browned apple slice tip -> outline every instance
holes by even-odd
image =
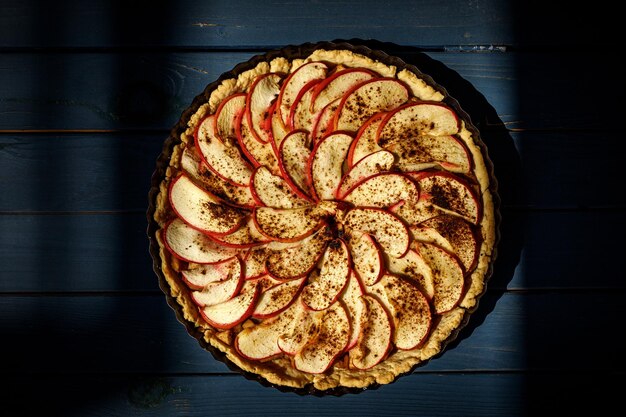
[[[403,201],[417,202],[419,199],[419,190],[415,182],[405,175],[401,173],[389,172],[380,172],[364,179],[352,187],[352,189],[344,196],[343,200],[352,204],[357,207],[375,207],[384,208],[391,207]]]
[[[318,311],[326,309],[334,303],[338,298],[347,284],[351,269],[351,262],[348,248],[344,241],[339,238],[330,242],[325,251],[321,261],[321,267],[318,275],[312,274],[309,277],[309,282],[303,290],[301,297],[304,304],[309,309]]]
[[[257,207],[253,213],[253,217],[257,227],[260,232],[270,239],[285,242],[292,242],[300,240],[310,235],[324,225],[324,219],[327,213],[313,206],[288,209],[278,209],[267,207]]]
[[[299,278],[309,274],[313,270],[324,253],[327,244],[332,238],[328,227],[323,227],[310,236],[303,239],[299,245],[281,250],[274,251],[266,260],[266,272],[276,279],[283,280]]]
[[[387,270],[392,274],[409,278],[422,292],[428,300],[432,300],[434,296],[435,292],[433,273],[428,263],[413,249],[409,249],[405,255],[399,258],[388,257],[386,260]]]
[[[265,319],[273,317],[288,308],[298,295],[303,287],[306,278],[301,278],[278,284],[262,292],[255,308],[252,314],[252,317],[260,319]]]
[[[377,208],[356,208],[349,211],[346,215],[344,221],[344,226],[349,230],[357,231],[369,234],[375,237],[377,242],[385,252],[390,256],[398,258],[405,254],[409,248],[410,240],[410,235],[407,226],[395,215],[385,210]]]

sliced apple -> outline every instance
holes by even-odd
[[[443,214],[435,217],[411,227],[411,231],[415,240],[435,244],[455,254],[463,264],[466,273],[473,270],[478,257],[478,242],[471,225],[464,220],[456,216]]]
[[[206,235],[189,226],[180,219],[176,218],[166,225],[163,232],[164,241],[167,248],[174,256],[184,261],[202,264],[210,264],[220,262],[230,258],[237,254],[236,250],[218,245]]]
[[[348,68],[336,72],[325,79],[315,87],[312,96],[312,109],[313,113],[317,113],[331,102],[342,97],[355,86],[365,81],[376,77],[376,74],[368,70],[359,68]]]
[[[318,275],[312,274],[309,277],[309,282],[303,290],[301,297],[304,304],[309,309],[318,311],[326,309],[334,303],[340,295],[347,283],[350,275],[351,267],[350,254],[347,246],[344,241],[339,238],[330,242],[325,251],[321,261],[321,267]]]
[[[288,242],[300,240],[308,236],[317,230],[324,224],[324,218],[327,214],[325,211],[313,206],[288,209],[277,209],[269,207],[257,207],[253,213],[253,217],[260,232],[267,237],[273,240],[284,241]]]
[[[294,365],[296,369],[304,372],[316,374],[322,373],[328,369],[339,355],[344,352],[346,346],[349,341],[350,331],[350,324],[347,312],[341,302],[337,302],[325,311],[321,316],[319,324],[319,332],[294,356]]]
[[[233,257],[224,261],[213,264],[209,264],[199,265],[192,269],[184,270],[181,273],[183,279],[190,289],[195,290],[202,290],[210,284],[227,280],[233,277],[241,277],[243,273],[242,261],[237,257]]]
[[[258,231],[255,223],[251,217],[248,217],[240,227],[230,234],[219,236],[211,236],[218,244],[229,247],[240,248],[247,248],[264,244],[269,242],[269,239]]]
[[[265,360],[276,356],[282,353],[278,344],[278,339],[284,334],[288,332],[297,314],[297,308],[290,307],[275,317],[264,321],[255,326],[244,328],[235,338],[234,345],[239,354],[248,359],[253,360]]]
[[[425,135],[436,136],[448,136],[453,135],[459,132],[460,124],[459,119],[453,110],[441,103],[416,102],[407,104],[390,112],[380,126],[378,134],[378,144],[384,147],[386,144],[399,142],[410,141],[419,136]]]
[[[433,299],[435,292],[433,272],[427,262],[413,249],[409,249],[405,255],[399,258],[387,257],[386,262],[388,272],[399,276],[403,276],[411,279],[418,287],[429,301]]]
[[[199,187],[183,173],[171,182],[169,190],[169,198],[171,206],[178,216],[188,224],[193,227],[203,232],[219,235],[230,234],[239,227],[246,216],[242,211],[236,208],[227,206],[221,201],[203,189]]]
[[[337,132],[329,135],[316,144],[311,154],[308,171],[310,176],[310,182],[317,199],[322,200],[333,200],[338,187],[343,175],[343,164],[347,154],[350,144],[353,140],[352,136],[341,132]]]
[[[439,247],[428,243],[419,243],[416,245],[419,253],[430,266],[433,275],[434,289],[433,304],[435,313],[440,314],[451,310],[458,304],[463,294],[465,285],[463,269],[459,260],[453,255]]]
[[[208,284],[202,289],[191,292],[191,299],[200,307],[216,305],[227,301],[236,296],[241,290],[244,283],[244,279],[243,274],[239,273],[238,275],[231,275],[228,279]]]
[[[466,219],[471,223],[478,224],[482,215],[481,205],[475,191],[465,181],[450,173],[438,171],[433,172],[425,172],[409,173],[408,175],[417,180],[420,190],[420,198],[426,205],[430,205],[434,207],[435,211],[458,215]]]
[[[320,83],[320,79],[314,79],[305,85],[298,94],[290,111],[287,126],[290,130],[297,130],[301,129],[310,132],[316,118],[316,114],[312,110],[312,98],[315,90],[315,86]]]
[[[353,267],[359,277],[366,286],[374,285],[380,278],[384,270],[384,262],[380,247],[371,235],[365,233],[357,232],[356,235],[349,235],[348,242],[353,263]]]
[[[295,193],[288,184],[283,177],[272,174],[268,168],[264,166],[258,166],[255,170],[251,179],[251,186],[254,197],[260,205],[277,208],[287,209],[306,206],[310,204],[310,201],[302,198]]]
[[[419,347],[426,339],[429,333],[432,317],[429,304],[426,298],[417,287],[406,280],[387,273],[377,285],[380,286],[380,293],[384,294],[381,300],[390,312],[394,323],[394,343],[397,348],[403,350],[410,350]]]
[[[364,295],[359,298],[362,305],[361,310],[361,317],[359,321],[361,324],[361,330],[356,344],[350,351],[350,360],[353,367],[363,370],[369,369],[376,365],[385,359],[392,346],[393,332],[393,322],[388,312],[378,299],[370,295]]]
[[[297,130],[288,134],[281,143],[278,152],[281,170],[284,178],[296,194],[304,198],[310,198],[310,186],[308,181],[307,168],[311,153],[310,141],[308,133],[302,130]]]
[[[383,112],[375,114],[364,123],[358,130],[354,140],[351,144],[347,158],[348,167],[352,167],[364,157],[376,152],[385,150],[377,144],[377,135],[378,129],[383,120],[386,116],[386,113]]]
[[[260,293],[260,287],[255,282],[247,281],[239,294],[225,302],[218,304],[204,307],[199,310],[204,320],[212,326],[219,329],[230,329],[245,321],[251,315],[253,311]]]
[[[336,195],[336,199],[342,199],[352,188],[365,179],[375,174],[389,170],[393,166],[395,159],[394,155],[390,152],[382,150],[382,151],[375,152],[363,158],[349,169],[343,177],[337,190]]]
[[[225,98],[218,107],[215,114],[216,115],[215,132],[214,136],[221,140],[223,142],[237,138],[235,126],[243,114],[246,103],[246,93],[236,93]]]
[[[248,280],[256,279],[266,274],[265,264],[267,259],[273,251],[264,245],[262,246],[254,247],[250,248],[243,258],[245,279]]]
[[[248,120],[248,119],[242,116],[236,124],[236,136],[243,152],[254,167],[265,166],[275,173],[279,173],[279,167],[275,152],[272,147],[257,140],[252,133]]]
[[[344,196],[343,200],[352,204],[358,207],[378,207],[383,208],[392,206],[402,201],[412,201],[417,202],[419,198],[419,191],[415,182],[403,174],[399,173],[382,172],[366,178],[356,185]]]
[[[409,91],[405,84],[394,78],[375,78],[363,82],[355,86],[344,95],[335,114],[334,123],[334,128],[338,130],[352,131],[356,131],[362,126],[365,121],[378,112],[386,112],[395,109],[405,103],[409,97]]]
[[[311,138],[314,144],[318,142],[333,130],[333,119],[338,107],[340,103],[340,99],[337,99],[327,104],[321,111],[315,113],[315,118],[311,132]]]
[[[194,148],[185,148],[181,158],[181,165],[183,170],[195,181],[200,184],[210,192],[219,198],[230,204],[246,208],[250,208],[256,205],[249,186],[240,186],[234,185],[226,181],[209,170],[196,152]]]
[[[199,124],[195,134],[195,146],[198,149],[203,160],[214,173],[233,185],[245,186],[249,185],[252,169],[251,164],[242,156],[238,147],[233,143],[227,142],[223,142],[215,136],[215,115],[209,115]]]
[[[283,122],[279,113],[277,109],[277,103],[276,101],[269,111],[269,118],[267,122],[267,126],[271,133],[271,142],[273,150],[277,154],[280,145],[284,139],[289,133],[290,131],[287,126]]]
[[[417,136],[409,136],[380,145],[384,148],[392,152],[398,158],[398,167],[404,171],[418,171],[434,167],[440,167],[448,171],[466,174],[470,172],[472,166],[470,153],[465,146],[460,140],[453,136],[441,136],[419,135]]]
[[[407,227],[397,216],[385,210],[377,208],[354,208],[347,213],[343,223],[348,233],[354,233],[356,231],[369,234],[375,237],[377,242],[388,255],[394,257],[400,257],[405,254],[409,247],[410,239],[410,235]]]
[[[352,271],[347,284],[341,296],[341,299],[344,303],[347,310],[351,326],[351,334],[346,350],[348,350],[355,346],[360,335],[361,331],[362,310],[363,304],[360,300],[360,298],[365,292],[363,285],[357,275]]]
[[[277,315],[289,307],[294,300],[295,300],[302,289],[307,278],[303,277],[303,278],[287,281],[274,286],[262,292],[255,308],[251,316],[258,319],[266,319]]]
[[[279,337],[277,342],[279,348],[282,352],[292,356],[296,355],[309,341],[316,336],[319,330],[319,319],[322,313],[318,312],[313,312],[306,309],[301,302],[294,302],[287,311],[293,311],[293,317],[290,326]]]
[[[271,139],[271,131],[268,127],[266,122],[270,116],[269,108],[274,103],[280,92],[280,84],[282,79],[282,75],[277,73],[267,73],[258,76],[249,89],[246,104],[245,116],[247,119],[247,124],[255,138],[262,143],[268,143]]]
[[[299,278],[309,274],[317,264],[324,253],[328,243],[332,238],[329,227],[323,227],[314,234],[308,237],[303,239],[299,245],[275,251],[267,258],[266,265],[266,272],[276,279],[283,280]]]
[[[282,121],[285,126],[288,126],[288,121],[292,106],[294,105],[296,98],[305,86],[313,80],[319,80],[324,79],[328,70],[328,66],[321,62],[308,62],[299,67],[286,78],[282,85],[277,101],[277,109]]]

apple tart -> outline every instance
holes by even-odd
[[[384,53],[350,45],[329,43],[282,49],[251,59],[208,86],[184,114],[166,143],[153,178],[149,216],[152,254],[163,292],[190,333],[216,357],[247,376],[276,387],[299,392],[335,393],[347,388],[361,389],[389,383],[440,353],[464,325],[485,289],[495,252],[497,214],[494,208],[495,180],[477,130],[455,100],[420,70]]]

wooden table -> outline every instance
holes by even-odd
[[[549,411],[556,416],[587,409],[600,416],[621,402],[615,388],[625,377],[624,342],[626,195],[623,166],[626,152],[623,69],[615,62],[622,48],[617,13],[599,4],[578,11],[570,6],[505,0],[403,1],[172,1],[168,5],[139,1],[46,2],[2,0],[0,4],[0,255],[1,405],[17,407],[10,415],[115,416],[307,416],[330,415],[387,416],[520,416]],[[303,397],[266,388],[231,371],[199,347],[173,315],[157,285],[148,251],[145,215],[150,178],[164,139],[190,100],[221,73],[256,54],[288,44],[351,38],[380,41],[366,43],[411,61],[427,62],[471,114],[487,142],[499,182],[503,219],[498,260],[487,293],[469,325],[445,354],[391,385],[342,397]]]

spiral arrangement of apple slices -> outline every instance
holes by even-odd
[[[266,360],[279,356],[291,357],[294,368],[307,373],[324,373],[337,362],[353,369],[370,369],[395,351],[419,348],[427,339],[437,316],[454,309],[465,292],[466,278],[476,266],[478,242],[476,230],[482,215],[473,174],[473,160],[460,135],[461,122],[453,110],[440,102],[419,101],[402,81],[362,69],[309,61],[288,74],[270,72],[258,76],[245,92],[232,94],[222,100],[216,111],[198,122],[193,143],[183,149],[180,172],[169,182],[169,202],[176,216],[162,230],[167,249],[182,262],[182,276],[204,320],[216,329],[232,329],[236,351],[247,360]]]

